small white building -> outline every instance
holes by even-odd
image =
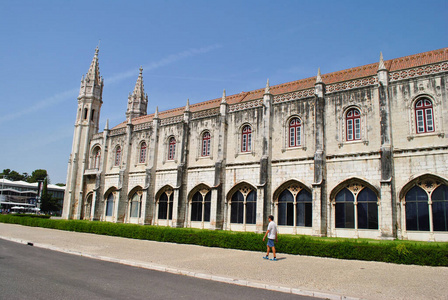
[[[38,196],[39,190],[38,183],[30,183],[23,181],[12,181],[2,178],[0,181],[0,203],[2,211],[10,211],[14,207],[23,207],[22,211],[26,211],[37,207],[38,201]],[[62,187],[48,183],[47,188],[48,193],[52,195],[52,197],[59,199],[62,207],[65,191],[65,187]]]

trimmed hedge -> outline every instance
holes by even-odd
[[[262,240],[263,234],[244,232],[236,232],[217,230],[206,230],[142,225],[76,220],[63,220],[36,218],[28,216],[0,215],[0,222],[55,229],[123,237],[128,238],[198,245],[202,246],[228,248],[255,251],[266,251],[266,244]],[[411,242],[407,241],[385,241],[327,238],[318,238],[306,236],[290,235],[280,235],[276,248],[277,252],[283,253],[344,259],[350,259],[386,262],[401,264],[409,264],[435,266],[448,266],[448,243]]]

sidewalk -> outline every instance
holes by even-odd
[[[262,259],[264,252],[255,252],[147,241],[47,229],[0,223],[0,238],[27,244],[31,242],[34,246],[145,268],[235,284],[331,299],[448,299],[448,268],[400,265],[383,263],[323,258],[282,254],[278,254],[279,261],[275,262]]]

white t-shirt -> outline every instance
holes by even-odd
[[[268,239],[275,239],[277,234],[277,227],[275,223],[276,222],[270,221],[267,229],[269,231],[268,235]]]

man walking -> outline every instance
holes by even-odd
[[[262,257],[265,259],[269,259],[269,256],[270,248],[272,248],[273,256],[273,261],[277,261],[276,254],[275,244],[274,241],[275,239],[275,242],[278,242],[277,233],[277,226],[274,221],[274,218],[271,214],[268,218],[269,222],[267,230],[263,238],[264,242],[267,235],[268,239],[267,246],[267,252],[266,256]]]

